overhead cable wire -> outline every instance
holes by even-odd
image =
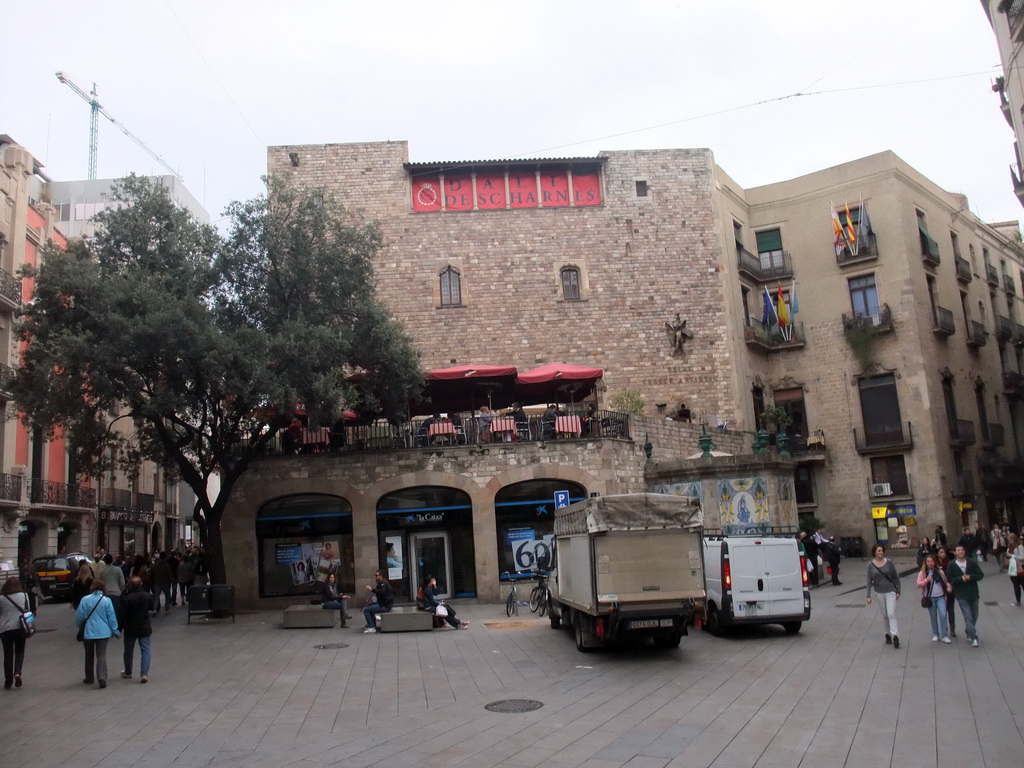
[[[809,91],[802,91],[692,116],[654,125],[619,132],[517,154],[510,157],[527,157],[533,155],[650,131],[749,109],[767,104],[799,98],[873,89],[916,85],[985,75],[989,76],[1000,67],[993,67],[988,70],[983,71],[905,81]]]
[[[180,19],[168,0],[165,0],[165,4],[179,25],[182,31],[197,54],[209,71],[211,75],[221,89],[240,118],[260,145],[265,148],[266,145],[246,118],[226,87],[220,79],[199,48]]]

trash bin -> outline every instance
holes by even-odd
[[[224,615],[230,614],[234,624],[235,619],[235,587],[232,585],[212,585],[208,588],[211,590],[211,612],[215,614]]]

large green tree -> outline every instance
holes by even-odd
[[[129,471],[145,458],[171,469],[197,494],[197,516],[214,579],[225,579],[220,523],[233,487],[282,426],[280,418],[301,403],[313,424],[329,424],[342,408],[356,407],[397,421],[423,380],[408,336],[375,295],[372,260],[381,243],[377,227],[351,225],[339,207],[270,179],[265,196],[229,206],[230,230],[224,237],[173,203],[162,186],[131,176],[116,185],[116,205],[98,217],[99,231],[93,239],[71,241],[65,251],[48,246],[36,275],[34,298],[19,326],[26,344],[13,393],[26,423],[50,436],[63,429],[83,475],[95,475],[112,452]],[[207,491],[211,475],[219,477],[219,491],[213,499]],[[349,382],[353,373],[366,373],[357,392]]]

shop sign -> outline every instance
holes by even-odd
[[[871,509],[871,515],[872,519],[885,519],[887,515],[888,511],[888,506],[873,506]]]
[[[154,513],[132,509],[114,509],[102,508],[99,513],[100,519],[109,522],[136,525],[151,525],[154,521]]]
[[[426,513],[415,513],[404,516],[404,523],[407,525],[433,524],[439,524],[444,522],[444,512],[428,512]]]

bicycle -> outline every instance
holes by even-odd
[[[518,578],[523,578],[519,573],[513,574],[509,572],[505,572],[501,575],[509,578],[511,587],[510,592],[506,600],[506,614],[510,617],[514,614],[518,617],[518,611],[519,603],[516,585]]]
[[[548,574],[544,573],[538,573],[538,583],[531,592],[529,603],[530,610],[542,617],[547,613],[550,596],[548,585]]]

